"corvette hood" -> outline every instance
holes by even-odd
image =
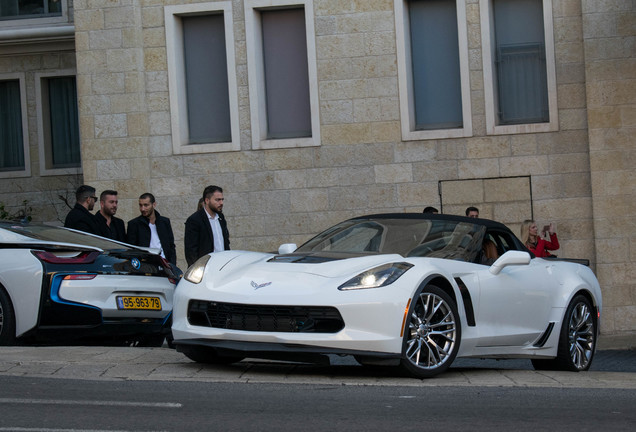
[[[248,252],[238,252],[234,251],[214,254],[216,259],[210,261],[206,269],[206,282],[217,289],[223,286],[233,285],[238,282],[242,286],[254,287],[272,282],[297,281],[301,278],[306,286],[313,279],[316,284],[325,278],[350,278],[364,271],[386,263],[404,261],[403,257],[397,254],[385,255],[332,255],[324,256],[301,254],[276,255]],[[221,254],[232,255],[220,262]]]

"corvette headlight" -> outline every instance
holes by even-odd
[[[193,265],[188,268],[183,277],[188,281],[192,283],[197,284],[201,282],[203,277],[206,266],[210,258],[210,255],[205,255],[198,259]]]
[[[382,265],[361,273],[338,287],[339,290],[350,290],[376,288],[388,285],[394,282],[414,265],[404,262],[399,262]]]

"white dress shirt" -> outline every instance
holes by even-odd
[[[215,213],[212,217],[206,208],[206,214],[207,214],[212,231],[213,235],[214,248],[214,252],[219,252],[225,250],[224,245],[224,239],[221,226],[219,220],[219,215]]]
[[[157,229],[155,224],[149,223],[149,227],[151,232],[151,237],[149,247],[151,248],[160,249],[160,255],[164,258],[166,257],[165,256],[160,239],[158,235]]]

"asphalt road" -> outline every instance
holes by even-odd
[[[82,347],[21,347],[0,347],[0,432],[202,431],[227,430],[255,431],[342,430],[352,431],[399,430],[504,430],[527,431],[547,430],[580,431],[593,430],[636,431],[636,350],[598,350],[591,371],[580,373],[533,370],[528,360],[486,360],[460,359],[445,373],[432,379],[420,380],[407,377],[395,368],[371,368],[359,366],[352,358],[331,356],[332,366],[249,360],[226,366],[203,365],[192,362],[180,353],[168,348]]]
[[[586,389],[470,387],[372,386],[345,386],[337,384],[289,384],[218,382],[100,381],[0,376],[0,431],[74,432],[79,431],[271,431],[327,430],[370,431],[401,430],[405,431],[492,430],[537,431],[545,430],[574,431],[598,430],[631,431],[636,427],[636,392],[630,389]]]

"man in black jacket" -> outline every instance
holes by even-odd
[[[217,186],[207,186],[203,193],[203,208],[194,213],[186,220],[185,225],[184,241],[185,245],[185,255],[189,266],[193,264],[197,259],[211,252],[217,252],[230,249],[229,233],[227,226],[226,221],[222,212],[224,201],[223,190]]]
[[[81,185],[76,192],[76,204],[67,215],[65,220],[64,227],[70,228],[86,232],[88,233],[100,235],[100,230],[94,215],[89,212],[93,210],[97,198],[95,195],[96,191],[93,187],[86,185]]]
[[[105,190],[100,195],[100,209],[95,215],[100,231],[101,236],[123,242],[126,242],[125,224],[122,219],[115,217],[118,205],[117,191],[111,190]]]
[[[174,241],[174,237],[169,218],[161,216],[155,208],[156,204],[154,195],[150,193],[144,193],[139,198],[139,202],[140,216],[128,222],[128,232],[127,237],[128,243],[139,246],[161,249],[161,255],[172,264],[176,266],[176,247]]]

